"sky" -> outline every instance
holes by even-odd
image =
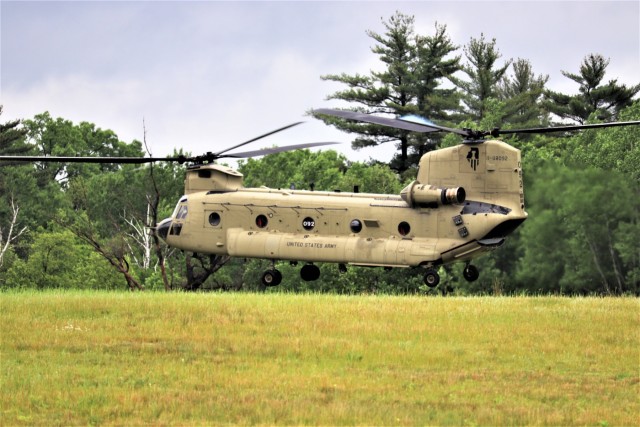
[[[522,58],[530,60],[536,74],[549,75],[548,88],[570,94],[578,93],[578,85],[562,75],[561,70],[577,73],[585,56],[597,52],[610,59],[606,77],[628,85],[640,83],[640,1],[348,1],[227,1],[180,2],[176,1],[44,2],[0,1],[0,103],[5,107],[0,121],[27,119],[43,112],[78,123],[86,121],[114,131],[122,141],[142,140],[146,128],[146,139],[154,156],[170,155],[177,147],[194,154],[221,150],[293,122],[304,120],[303,124],[245,147],[249,150],[276,145],[331,141],[343,143],[333,147],[352,160],[389,160],[397,148],[390,144],[353,151],[349,143],[354,138],[305,115],[309,109],[345,106],[325,98],[345,85],[322,80],[320,76],[330,74],[366,74],[382,66],[377,56],[370,51],[375,43],[366,30],[384,34],[383,20],[388,20],[396,11],[415,16],[416,34],[433,35],[436,23],[444,24],[453,43],[461,47],[474,38],[494,39],[504,60]]]

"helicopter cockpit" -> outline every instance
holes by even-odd
[[[171,216],[171,217],[165,219],[157,225],[157,231],[159,236],[164,240],[166,240],[168,235],[173,235],[178,236],[181,234],[182,228],[188,214],[187,197],[183,196],[176,206]]]

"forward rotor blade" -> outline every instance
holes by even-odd
[[[49,163],[53,162],[60,163],[88,163],[111,164],[140,164],[158,162],[178,162],[185,161],[181,158],[169,157],[164,158],[144,157],[80,157],[58,156],[0,156],[0,162],[45,162]]]
[[[219,157],[221,158],[246,158],[262,156],[282,152],[314,147],[321,146],[341,144],[337,142],[318,142],[316,143],[310,143],[300,144],[288,146],[267,148],[251,151],[236,153],[225,154]]]
[[[303,123],[301,120],[300,122],[296,122],[288,125],[269,132],[249,140],[236,145],[219,152],[215,153],[215,156],[220,157],[228,157],[226,156],[222,156],[222,154],[250,143],[282,131],[298,125]]]
[[[546,133],[568,131],[573,131],[587,129],[600,128],[624,126],[636,125],[640,125],[640,121],[628,121],[626,122],[615,122],[580,125],[572,125],[552,127],[542,128],[518,129],[505,129],[507,130],[498,129],[491,132],[492,137],[505,134],[514,134],[521,133],[525,134],[530,133]]]

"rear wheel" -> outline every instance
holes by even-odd
[[[312,264],[306,264],[301,268],[300,273],[302,279],[306,281],[314,281],[318,279],[320,275],[320,271],[318,267]]]
[[[472,282],[478,279],[479,277],[479,273],[478,268],[472,265],[467,265],[463,271],[463,276],[468,282]]]

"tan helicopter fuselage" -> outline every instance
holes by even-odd
[[[329,262],[345,264],[389,267],[432,266],[458,261],[467,261],[501,245],[507,235],[525,220],[521,159],[519,150],[501,141],[492,140],[481,143],[460,145],[427,153],[421,159],[417,178],[398,195],[315,191],[242,187],[242,174],[223,166],[213,164],[194,166],[186,172],[185,195],[180,199],[172,217],[157,225],[159,233],[170,246],[197,253],[229,255],[236,257],[309,262]]]

